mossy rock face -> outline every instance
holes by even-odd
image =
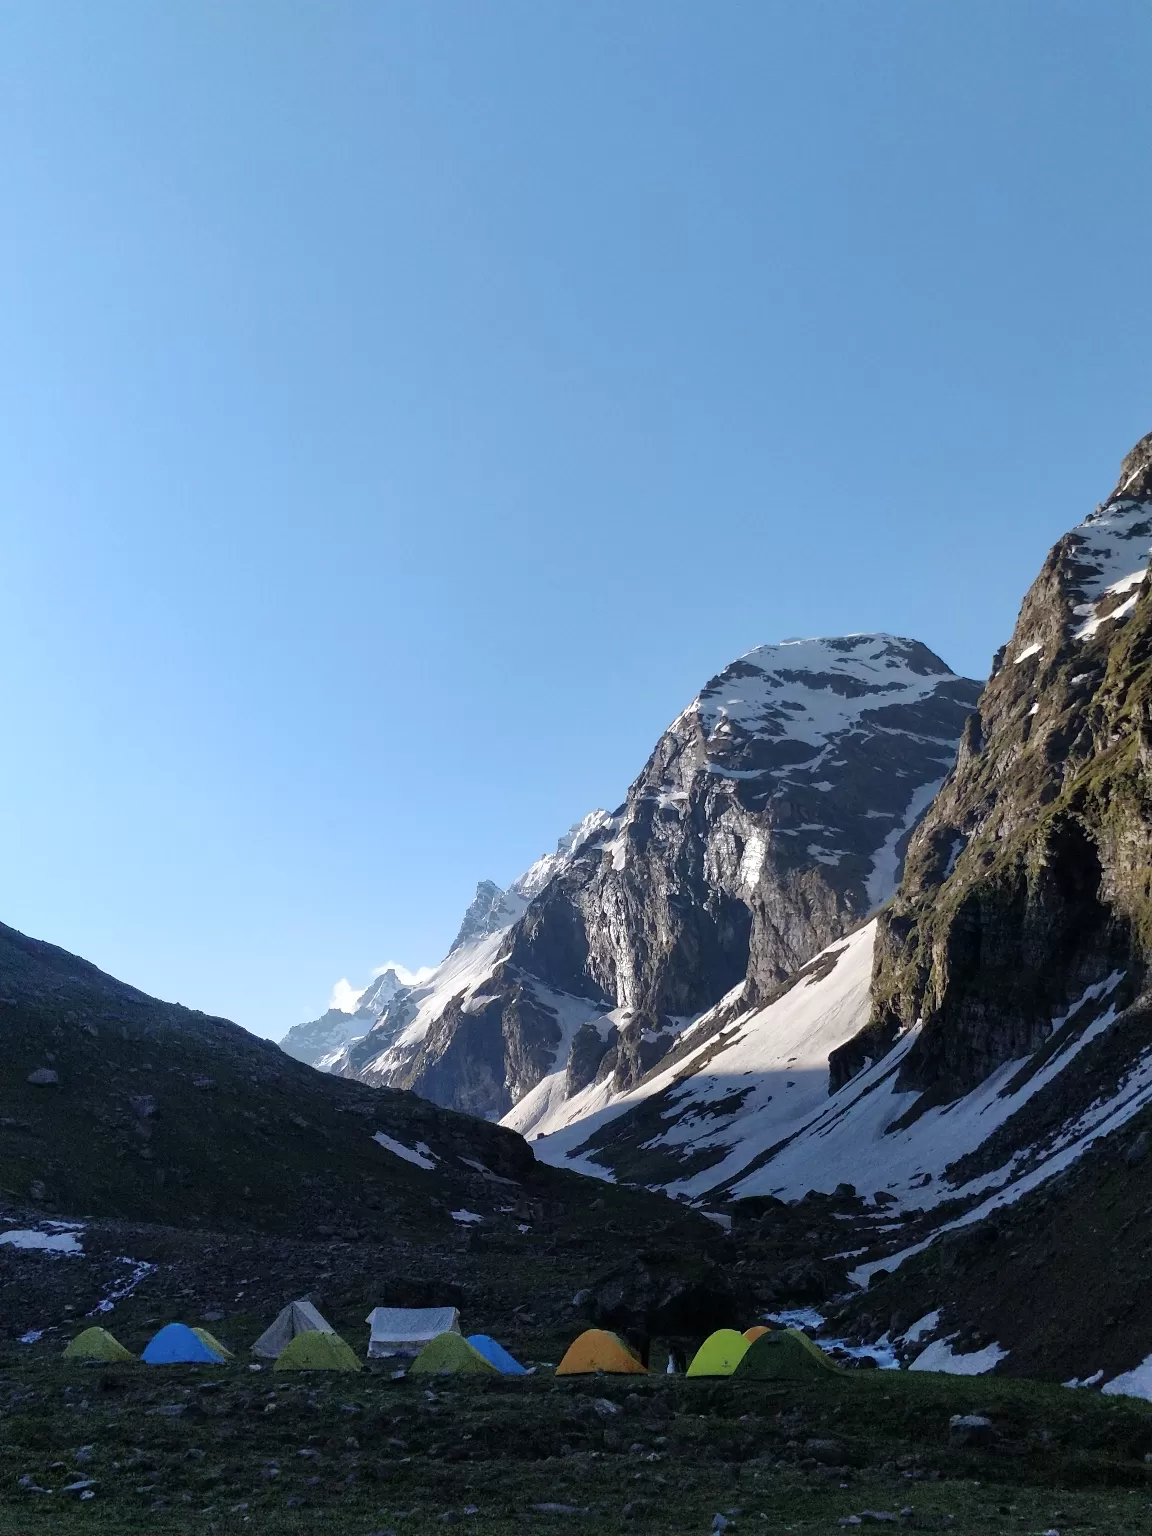
[[[1093,521],[1057,543],[1024,601],[1012,640],[1001,653],[965,734],[955,769],[910,841],[902,886],[878,925],[871,1020],[864,1032],[832,1055],[833,1086],[839,1086],[919,1020],[923,1027],[901,1066],[898,1085],[926,1096],[913,1112],[968,1091],[1000,1065],[1043,1048],[1057,1021],[1088,989],[1121,972],[1106,1001],[1119,1011],[1144,987],[1152,945],[1152,601],[1148,577],[1119,593],[1102,595],[1090,559]],[[1126,459],[1119,487],[1099,511],[1131,544],[1133,569],[1146,559],[1152,525],[1152,435]],[[1134,606],[1115,620],[1106,616],[1135,594]],[[1100,621],[1094,633],[1078,637],[1087,616]],[[1077,1023],[1091,1022],[1087,1004]]]

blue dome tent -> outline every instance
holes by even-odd
[[[143,1361],[150,1364],[198,1363],[223,1364],[224,1359],[190,1328],[180,1323],[171,1323],[162,1328],[149,1342],[141,1356]]]
[[[524,1375],[529,1374],[528,1370],[511,1356],[497,1341],[486,1335],[477,1334],[468,1337],[467,1342],[503,1374],[512,1375]]]

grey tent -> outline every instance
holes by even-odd
[[[366,1320],[371,1328],[368,1358],[395,1356],[415,1357],[433,1338],[444,1332],[460,1333],[459,1314],[456,1308],[378,1308],[371,1312]]]
[[[296,1300],[285,1306],[270,1326],[251,1347],[253,1353],[267,1359],[276,1359],[293,1338],[302,1333],[313,1331],[333,1333],[333,1329],[312,1303],[306,1300]]]

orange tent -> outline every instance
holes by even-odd
[[[646,1374],[645,1368],[622,1340],[613,1333],[597,1329],[589,1329],[580,1335],[570,1346],[556,1370],[555,1375],[593,1374],[599,1372],[610,1374]]]
[[[743,1337],[750,1343],[754,1343],[759,1338],[772,1330],[763,1325],[756,1325],[744,1331]]]

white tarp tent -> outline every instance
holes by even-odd
[[[458,1310],[452,1307],[439,1308],[375,1308],[367,1318],[371,1331],[368,1352],[369,1358],[396,1356],[415,1357],[431,1339],[444,1332],[461,1333]]]
[[[313,1304],[306,1300],[296,1300],[285,1306],[270,1326],[251,1347],[253,1353],[267,1359],[276,1359],[289,1342],[298,1334],[309,1331],[334,1332],[331,1326],[322,1316]]]

